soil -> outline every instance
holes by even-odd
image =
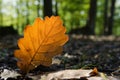
[[[77,69],[81,68],[88,69],[92,69],[95,67],[100,71],[107,73],[109,75],[111,75],[112,72],[115,75],[119,76],[120,74],[120,39],[119,37],[111,36],[113,37],[101,36],[103,37],[90,36],[72,35],[70,35],[69,38],[69,40],[64,47],[63,55],[62,53],[61,55],[55,57],[54,60],[58,59],[59,60],[55,62],[60,64],[54,64],[49,67],[45,67],[41,66],[32,71],[30,71],[34,74],[36,74],[40,72],[57,70],[70,69]],[[14,54],[13,54],[15,49],[18,49],[17,44],[17,40],[22,36],[14,35],[9,35],[2,37],[0,40],[0,70],[1,72],[3,68],[4,70],[5,68],[15,70],[19,72],[20,72],[16,64],[17,60],[14,56]]]

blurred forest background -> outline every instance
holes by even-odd
[[[66,28],[68,33],[77,33],[95,35],[120,35],[120,0],[0,0],[0,28],[1,30],[6,27],[12,27],[12,25],[14,29],[17,30],[19,34],[23,34],[23,30],[24,28],[27,24],[32,24],[35,18],[38,17],[44,18],[44,16],[58,15],[61,17]],[[0,34],[2,34],[1,32]]]

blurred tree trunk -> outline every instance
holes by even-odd
[[[17,23],[16,24],[18,29],[19,25],[20,19],[19,20],[20,16],[19,8],[16,8],[17,18]]]
[[[44,0],[44,17],[46,16],[50,16],[48,17],[52,16],[52,0]]]
[[[19,26],[20,20],[20,11],[21,1],[19,0],[17,2],[16,10],[17,16],[17,23],[16,21],[17,30],[19,30],[19,28],[20,24]]]
[[[108,35],[111,35],[112,33],[113,26],[114,22],[114,16],[115,8],[115,4],[116,0],[111,0],[110,5],[111,3],[110,9],[110,13],[108,26]]]
[[[2,9],[2,0],[0,0],[0,26],[2,26],[3,20]]]
[[[56,0],[55,7],[56,12],[55,13],[56,17],[58,14],[58,5],[57,0]]]
[[[38,1],[37,8],[37,17],[40,17],[40,12],[39,14],[40,8],[40,0],[36,0]]]
[[[94,35],[95,33],[94,29],[95,31],[95,22],[97,9],[97,0],[90,0],[90,7],[88,15],[88,19],[85,27],[86,27],[87,34]]]
[[[104,35],[107,35],[108,29],[108,0],[105,0],[104,9]]]
[[[104,13],[104,34],[107,35],[111,35],[112,33],[113,26],[114,22],[114,16],[115,8],[115,4],[116,0],[105,0],[105,4]],[[110,8],[108,5],[110,1]],[[109,11],[108,12],[108,10],[109,10]]]
[[[26,21],[27,26],[29,23],[29,2],[28,4],[29,0],[26,0],[26,6],[27,10]]]
[[[12,15],[11,15],[10,19],[12,27],[13,25],[14,27],[14,19]]]

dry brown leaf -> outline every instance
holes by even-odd
[[[97,68],[94,68],[92,72],[91,71],[90,76],[95,76],[99,75]]]
[[[50,17],[45,17],[45,20],[43,20],[39,18],[37,18],[32,26],[28,25],[24,30],[24,37],[19,39],[18,41],[18,45],[20,49],[19,50],[15,50],[15,57],[19,59],[18,63],[17,64],[20,69],[25,73],[27,73],[31,70],[35,68],[39,65],[50,66],[50,65],[52,61],[52,57],[54,57],[56,55],[61,53],[62,51],[62,47],[68,40],[68,36],[65,34],[66,30],[62,23],[62,22],[59,16],[51,16],[53,17],[48,18]]]

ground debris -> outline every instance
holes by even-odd
[[[88,70],[80,69],[74,70],[70,69],[72,70],[64,70],[55,72],[51,72],[46,74],[41,75],[29,76],[34,79],[32,80],[120,80],[112,76],[108,76],[105,74],[101,72],[95,72],[95,68],[94,70]],[[93,76],[94,75],[91,76],[91,73],[97,74]]]

